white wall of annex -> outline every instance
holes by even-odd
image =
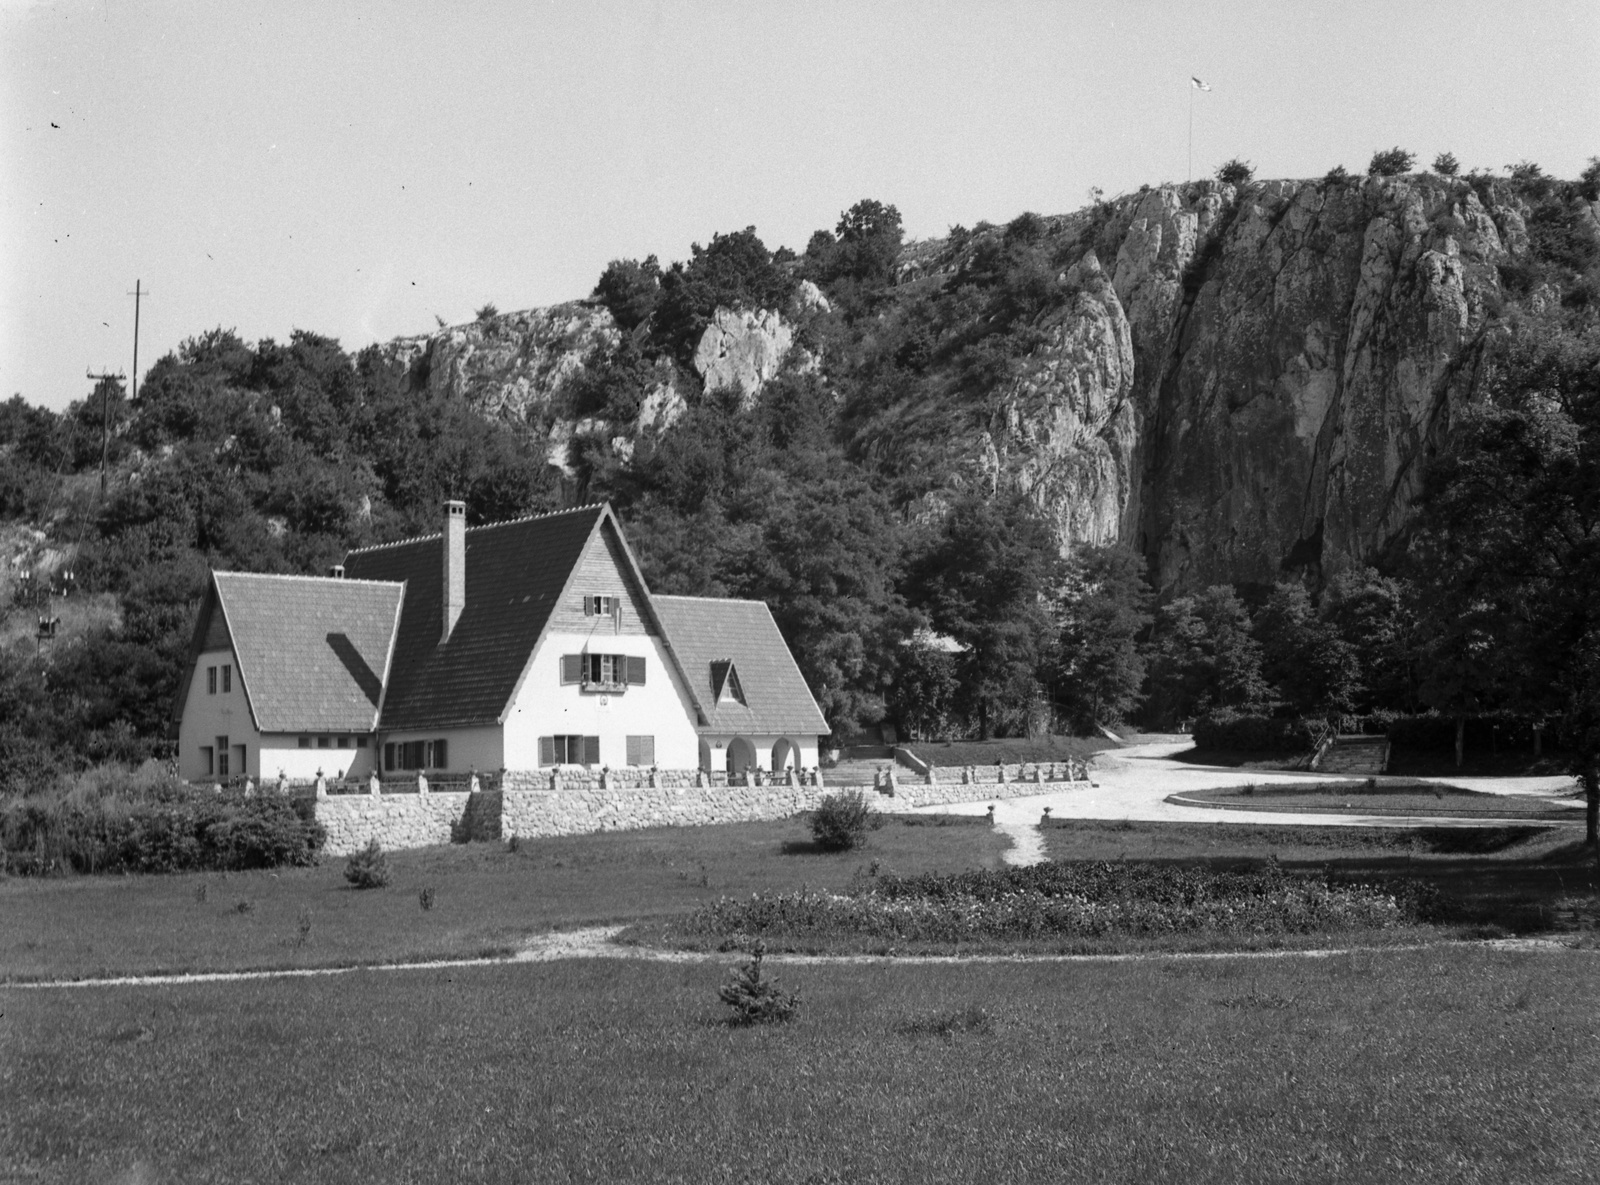
[[[274,783],[280,771],[291,781],[314,780],[319,770],[331,781],[346,777],[365,778],[372,768],[373,750],[370,735],[366,748],[354,747],[356,737],[352,734],[345,734],[351,747],[337,748],[338,735],[329,736],[330,748],[317,748],[318,735],[310,734],[311,747],[302,749],[299,745],[300,734],[264,734],[260,739],[259,780]]]
[[[655,739],[655,764],[662,769],[695,769],[698,764],[698,737],[694,709],[659,640],[652,636],[598,631],[591,635],[547,634],[534,653],[527,676],[505,723],[505,765],[513,770],[539,767],[539,737],[558,735],[600,736],[600,763],[617,769],[626,765],[626,736],[647,734]],[[621,692],[602,695],[560,683],[560,661],[563,655],[582,653],[615,654],[646,657],[646,683]]]

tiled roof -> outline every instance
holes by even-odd
[[[779,735],[820,734],[830,731],[765,602],[695,597],[655,596],[651,599],[668,641],[688,676],[690,690],[713,732]],[[745,703],[727,697],[717,703],[713,686],[713,664],[732,662]]]
[[[375,727],[405,589],[398,583],[214,571],[212,588],[230,631],[241,678],[259,729],[265,732],[345,731],[366,732]]]
[[[510,701],[534,647],[588,541],[607,509],[603,506],[590,507],[466,529],[465,607],[447,642],[439,644],[443,613],[443,536],[438,535],[350,552],[344,564],[350,578],[406,582],[406,594],[395,657],[382,713],[382,727],[397,730],[496,724]]]

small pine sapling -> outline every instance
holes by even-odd
[[[733,980],[719,988],[719,998],[736,1012],[732,1023],[740,1025],[790,1022],[797,1016],[801,1001],[798,993],[784,992],[774,979],[764,978],[762,970],[764,943],[758,942],[751,949],[751,960],[739,968]]]
[[[347,863],[344,874],[347,881],[358,889],[366,889],[384,887],[389,883],[391,875],[384,852],[376,839],[372,839],[365,848],[351,855]]]
[[[1432,164],[1433,171],[1444,177],[1454,177],[1458,175],[1460,168],[1458,159],[1451,152],[1442,152],[1436,156]]]

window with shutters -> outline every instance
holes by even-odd
[[[231,692],[231,680],[232,669],[231,664],[226,664],[221,667],[222,679],[222,692],[227,693]]]
[[[213,695],[217,693],[217,667],[211,666],[207,668],[207,693]]]
[[[641,767],[655,765],[654,736],[633,736],[626,736],[626,759],[629,766]]]
[[[215,738],[216,744],[216,776],[223,778],[229,777],[229,740],[227,736],[219,736]]]
[[[590,654],[566,655],[562,657],[560,682],[564,685],[579,684],[584,691],[608,692],[624,692],[629,685],[643,685],[646,681],[647,659],[634,655]]]
[[[540,766],[551,766],[571,764],[596,765],[600,762],[598,736],[567,735],[540,737]]]
[[[584,606],[585,616],[596,617],[610,617],[615,615],[620,608],[619,600],[615,596],[609,595],[590,594],[584,597]]]

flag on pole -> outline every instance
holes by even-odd
[[[1197,77],[1191,76],[1192,88],[1204,91],[1209,91],[1212,89],[1210,85]]]

